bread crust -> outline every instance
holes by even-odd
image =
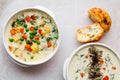
[[[82,43],[94,42],[100,40],[104,34],[104,30],[103,29],[100,25],[99,23],[95,23],[93,24],[85,27],[83,27],[77,30],[77,41],[81,42]],[[99,26],[99,28],[101,32],[97,35],[96,35],[92,38],[87,40],[83,40],[78,37],[82,34],[81,31],[83,31],[83,30],[91,28],[93,25],[95,25]],[[87,34],[87,33],[86,32],[86,34]]]
[[[99,8],[92,8],[88,10],[88,15],[93,22],[95,22],[99,23],[106,33],[107,32],[110,30],[112,22],[110,16],[106,11]]]

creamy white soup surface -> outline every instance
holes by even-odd
[[[68,70],[68,76],[69,80],[119,80],[120,78],[120,62],[119,58],[115,55],[116,54],[107,48],[102,46],[96,45],[88,46],[81,49],[74,55],[70,62]]]
[[[16,58],[25,62],[34,62],[46,59],[48,57],[54,52],[58,44],[59,34],[58,29],[54,21],[50,16],[45,13],[38,10],[27,10],[20,12],[13,16],[9,21],[6,27],[5,34],[5,41],[7,45],[7,47],[11,54],[16,57]]]

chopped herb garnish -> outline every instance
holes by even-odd
[[[85,55],[83,54],[81,55],[79,56],[82,57]]]
[[[30,21],[31,25],[35,25],[33,24],[37,23],[33,20]]]
[[[22,44],[24,42],[20,41],[19,44]]]
[[[52,39],[52,37],[48,37],[46,38],[47,42],[50,42]]]
[[[21,26],[25,23],[25,20],[23,19],[16,19],[16,23]]]
[[[55,38],[53,39],[58,39],[58,35],[57,35],[53,37]]]
[[[32,59],[34,59],[34,56],[29,57]]]
[[[29,55],[31,54],[27,52],[28,56]]]
[[[15,21],[13,21],[12,26],[13,27],[15,27]]]

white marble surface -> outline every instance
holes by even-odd
[[[74,50],[82,44],[78,43],[76,40],[76,29],[86,25],[92,24],[92,23],[88,17],[87,14],[87,10],[92,7],[100,7],[104,9],[110,13],[112,20],[112,26],[110,31],[104,35],[104,36],[99,42],[107,44],[110,46],[120,54],[119,51],[120,53],[120,1],[118,0],[0,0],[0,80],[64,80],[63,77],[62,72],[63,64],[66,58],[71,55]],[[18,66],[10,60],[6,53],[5,49],[3,45],[2,38],[2,29],[5,19],[12,13],[18,9],[29,6],[34,6],[37,5],[43,6],[49,9],[54,13],[62,34],[61,37],[62,41],[60,46],[59,49],[56,54],[52,59],[45,63],[41,65],[27,68],[23,68]]]

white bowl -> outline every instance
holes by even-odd
[[[35,65],[38,65],[44,63],[49,60],[54,56],[57,51],[61,40],[59,39],[61,39],[60,36],[60,31],[56,21],[53,13],[48,9],[44,7],[40,6],[37,6],[33,7],[27,7],[19,10],[13,13],[5,22],[4,28],[3,31],[3,40],[4,46],[7,52],[7,53],[12,60],[14,62],[19,65],[23,67],[27,67]],[[54,21],[57,26],[59,34],[58,44],[56,48],[52,54],[51,53],[50,57],[48,57],[45,59],[41,61],[33,62],[25,62],[20,60],[16,58],[12,55],[9,53],[12,53],[8,50],[5,40],[5,31],[7,26],[6,26],[9,20],[16,14],[22,11],[29,10],[31,9],[34,10],[38,10],[42,12],[43,12],[51,17]]]
[[[63,76],[65,80],[70,80],[69,77],[68,73],[69,65],[73,57],[77,52],[83,48],[91,45],[95,45],[102,46],[112,51],[114,54],[119,60],[120,62],[120,57],[119,56],[110,46],[100,43],[88,43],[86,44],[85,44],[79,47],[74,51],[72,55],[65,60],[63,68]]]

